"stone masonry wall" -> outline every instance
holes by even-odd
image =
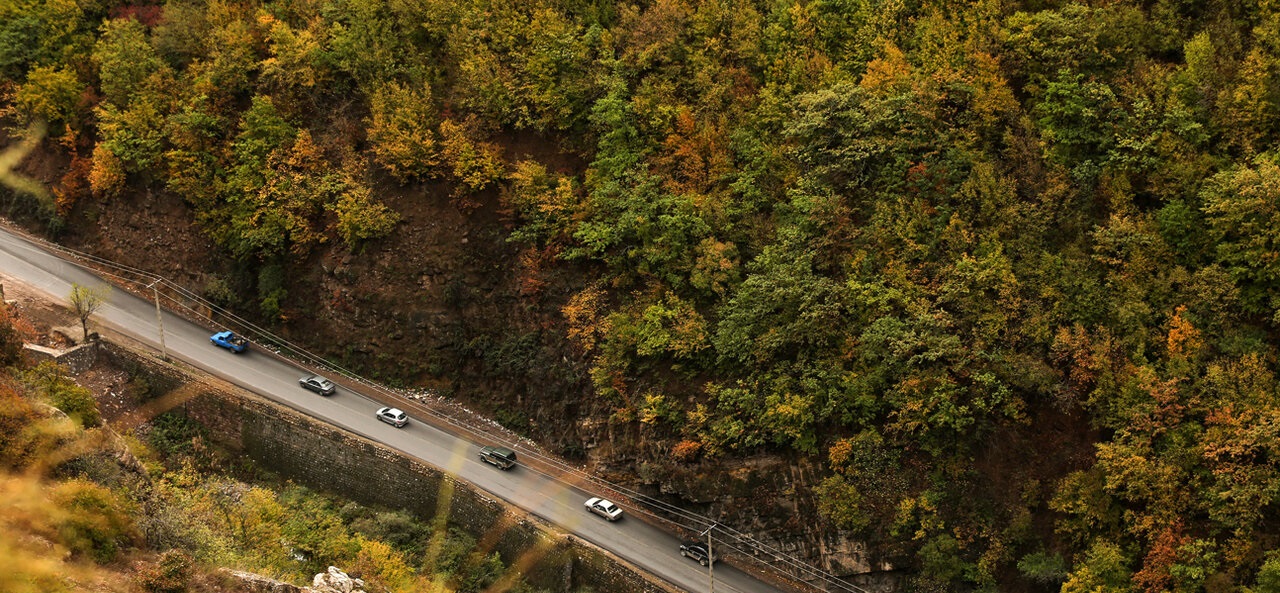
[[[444,498],[448,524],[467,533],[500,554],[507,566],[521,565],[524,577],[534,586],[559,593],[569,593],[585,589],[602,593],[658,593],[673,590],[649,581],[638,572],[595,547],[584,544],[438,470],[371,441],[324,424],[292,410],[250,394],[217,388],[212,384],[201,384],[194,395],[177,410],[204,426],[213,442],[249,456],[258,464],[311,488],[332,492],[364,504],[403,509],[428,522],[437,516]],[[158,361],[108,344],[109,360],[133,374],[143,373],[152,387],[152,397],[160,397],[167,391],[192,384],[197,378]]]
[[[68,368],[69,372],[77,374],[87,369],[93,365],[99,351],[99,341],[95,340],[63,350],[44,347],[34,344],[24,344],[24,350],[28,358],[33,362],[37,363],[47,360],[51,360]]]

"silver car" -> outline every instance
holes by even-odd
[[[584,506],[588,511],[601,516],[610,521],[615,521],[621,518],[623,510],[615,504],[603,498],[594,497],[587,500]]]
[[[405,426],[409,420],[406,413],[396,408],[384,407],[378,410],[376,414],[377,418],[398,428]]]

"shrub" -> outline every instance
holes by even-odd
[[[51,387],[47,394],[50,399],[51,404],[60,409],[85,427],[97,426],[100,422],[100,416],[96,401],[91,392],[87,389],[67,380],[58,383]]]
[[[185,416],[172,413],[167,413],[156,417],[152,421],[147,441],[163,455],[188,454],[192,452],[193,448],[192,442],[194,437],[198,436],[198,425]]]
[[[180,550],[171,549],[162,553],[157,563],[152,565],[144,565],[139,568],[135,577],[139,586],[149,593],[181,593],[186,590],[191,577],[193,560],[190,555]]]
[[[1030,580],[1040,584],[1051,585],[1061,584],[1065,579],[1068,573],[1066,563],[1059,554],[1053,554],[1043,551],[1038,551],[1027,555],[1017,562],[1017,569]]]
[[[671,451],[671,455],[677,462],[686,463],[696,460],[700,453],[703,445],[697,441],[683,440],[675,445]]]
[[[114,560],[122,545],[127,545],[134,537],[135,532],[127,502],[107,488],[82,480],[73,480],[61,484],[54,490],[53,499],[63,512],[56,524],[59,540],[75,554],[89,555],[100,564]]]
[[[97,426],[101,420],[96,401],[87,389],[78,385],[67,376],[65,368],[53,362],[44,362],[23,374],[23,381],[52,405],[62,411],[85,427]]]
[[[485,556],[481,557],[479,561],[467,567],[459,580],[458,592],[463,593],[477,593],[486,589],[495,582],[503,573],[505,568],[497,551]]]
[[[38,419],[38,415],[31,405],[29,401],[8,385],[0,385],[0,461],[0,467],[20,468],[28,463],[32,455],[32,444],[27,437],[28,427]]]

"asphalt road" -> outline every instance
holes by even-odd
[[[209,337],[217,328],[201,326],[166,311],[163,321],[167,351],[171,356],[308,415],[382,443],[428,463],[607,550],[689,593],[709,591],[707,570],[679,555],[676,537],[630,516],[613,523],[586,512],[582,503],[593,495],[521,466],[505,472],[477,459],[479,446],[414,419],[401,430],[376,420],[373,413],[382,405],[357,392],[341,387],[329,398],[301,389],[297,379],[308,372],[251,348],[241,355],[211,345]],[[46,294],[52,300],[65,302],[75,283],[86,286],[105,284],[103,279],[36,246],[17,235],[0,228],[0,280],[18,281]],[[111,290],[103,307],[91,318],[91,324],[104,326],[160,349],[154,303],[121,290]],[[722,562],[715,565],[715,591],[730,593],[772,593],[780,590]]]

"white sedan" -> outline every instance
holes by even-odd
[[[591,498],[585,502],[585,507],[588,511],[601,516],[610,521],[615,521],[621,518],[623,510],[615,504],[605,499],[596,497],[598,498]]]

